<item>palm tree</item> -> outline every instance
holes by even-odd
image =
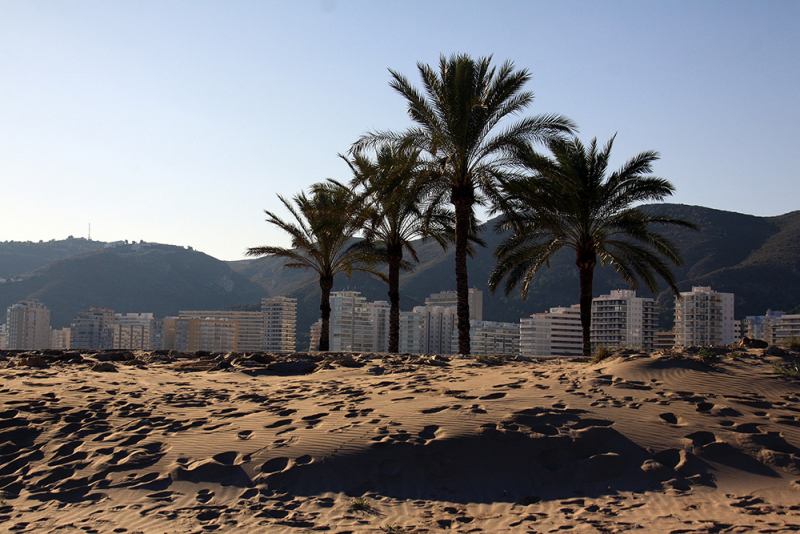
[[[459,353],[470,353],[467,255],[471,228],[475,226],[474,206],[500,199],[497,186],[507,179],[513,153],[531,141],[546,141],[575,128],[570,120],[556,114],[526,118],[500,128],[500,122],[524,110],[533,100],[532,93],[521,90],[530,77],[527,70],[516,71],[512,62],[505,62],[498,70],[491,66],[491,56],[475,60],[464,54],[441,57],[438,72],[428,65],[417,63],[424,87],[424,94],[414,88],[404,76],[390,69],[391,77],[390,86],[405,98],[410,116],[415,125],[406,132],[398,133],[389,131],[368,133],[354,145],[354,151],[388,142],[399,142],[423,151],[430,159],[429,187],[434,202],[453,204],[455,213],[455,264]]]
[[[311,269],[318,273],[321,296],[320,306],[322,323],[318,350],[329,351],[330,308],[330,297],[335,275],[344,272],[349,276],[354,271],[363,271],[382,277],[376,267],[378,262],[370,250],[351,240],[360,229],[363,221],[355,215],[356,198],[351,189],[334,182],[313,184],[309,197],[303,192],[294,196],[291,202],[278,194],[279,199],[292,215],[295,221],[285,221],[272,212],[265,210],[267,222],[278,227],[291,237],[291,249],[271,246],[249,248],[245,255],[258,257],[269,255],[287,258],[284,267]]]
[[[587,148],[577,138],[549,142],[552,158],[539,155],[531,150],[527,152],[526,163],[533,175],[506,183],[505,190],[506,210],[497,227],[513,232],[494,251],[498,262],[490,275],[489,287],[494,292],[505,277],[504,291],[507,295],[520,284],[522,297],[526,298],[532,278],[541,267],[549,264],[550,258],[564,247],[573,249],[579,274],[583,356],[591,356],[590,335],[593,273],[598,261],[604,266],[609,264],[634,289],[638,289],[640,279],[652,293],[658,290],[657,276],[665,281],[675,294],[679,295],[675,278],[668,264],[683,265],[683,260],[676,246],[662,235],[650,228],[651,225],[674,225],[696,229],[696,225],[685,220],[648,214],[633,205],[648,201],[660,201],[672,194],[675,189],[667,180],[649,175],[653,164],[659,157],[658,152],[648,151],[634,156],[617,171],[606,177],[610,152],[614,137],[599,151],[595,138]]]
[[[367,216],[366,239],[375,246],[375,251],[388,266],[388,280],[390,305],[388,350],[391,354],[399,352],[399,324],[400,312],[399,271],[413,269],[413,265],[403,258],[406,250],[414,262],[420,262],[412,241],[419,238],[432,238],[445,248],[453,233],[453,217],[451,212],[438,205],[425,205],[424,181],[418,179],[424,172],[418,149],[405,150],[389,145],[382,145],[376,151],[376,160],[371,159],[362,154],[356,154],[350,159],[342,156],[353,172],[353,187],[361,186],[365,188],[362,196]]]

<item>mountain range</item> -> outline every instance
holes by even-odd
[[[23,280],[0,285],[0,310],[24,299],[36,298],[50,308],[53,327],[67,326],[78,312],[93,306],[109,307],[118,312],[152,312],[157,316],[173,315],[184,309],[258,309],[262,297],[282,295],[298,298],[298,337],[302,340],[319,314],[319,287],[312,273],[283,267],[283,259],[272,257],[224,262],[195,250],[168,245],[118,242],[114,244],[71,238],[60,242],[0,242],[0,277]],[[699,285],[735,294],[736,318],[763,314],[769,308],[789,311],[800,305],[800,210],[775,217],[760,217],[696,206],[673,204],[660,204],[643,207],[648,211],[691,220],[700,226],[701,232],[667,227],[659,229],[679,246],[686,264],[674,269],[681,291]],[[490,295],[486,282],[494,261],[492,252],[503,236],[493,231],[493,221],[487,222],[482,236],[489,246],[478,250],[468,262],[470,285],[484,291],[484,320],[517,322],[522,317],[556,306],[570,305],[578,301],[578,276],[570,251],[562,251],[534,279],[526,302],[516,293]],[[453,250],[444,251],[434,242],[416,242],[415,246],[421,261],[414,271],[401,275],[401,309],[408,310],[423,303],[430,293],[455,289]],[[351,277],[337,276],[334,290],[358,290],[369,300],[388,300],[385,284],[358,272]],[[598,295],[626,286],[609,268],[597,268],[593,294]],[[661,305],[661,327],[671,327],[672,295],[666,289],[655,296]]]

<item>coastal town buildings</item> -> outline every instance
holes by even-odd
[[[50,348],[58,350],[67,350],[71,348],[70,341],[70,328],[66,327],[59,329],[51,329],[50,336]]]
[[[114,310],[103,308],[92,307],[87,311],[80,312],[73,321],[70,328],[70,349],[114,349],[114,331],[115,317]]]
[[[655,333],[654,338],[654,343],[653,348],[657,350],[661,350],[670,349],[675,346],[675,330],[673,329],[668,331],[660,331]]]
[[[453,307],[457,306],[457,291],[445,291],[431,294],[425,301],[425,306]],[[479,321],[483,320],[483,292],[475,288],[470,288],[468,298],[470,313],[470,320],[474,320]]]
[[[527,318],[522,318],[519,325],[520,345],[520,353],[524,356],[546,357],[569,356],[582,356],[582,331],[580,319],[580,306],[576,304],[569,307],[553,307],[547,312],[536,313]]]
[[[279,296],[275,297],[262,299],[262,308],[263,334],[261,346],[265,352],[293,352],[296,348],[297,299]]]
[[[7,309],[6,318],[6,349],[46,349],[50,347],[50,310],[38,301],[30,300],[14,304]]]
[[[372,328],[372,334],[373,352],[388,352],[389,342],[390,320],[390,312],[391,306],[389,302],[385,301],[367,302]]]
[[[234,344],[237,349],[194,349],[211,351],[224,350],[236,350],[242,352],[256,352],[262,350],[264,325],[262,312],[250,311],[210,310],[192,310],[188,311],[179,311],[179,318],[207,319],[213,321],[222,321],[236,324],[236,339]],[[200,324],[213,324],[211,323],[196,323]]]
[[[196,351],[219,352],[238,352],[238,323],[232,320],[194,317],[168,317],[164,320],[163,339],[163,348],[187,352]]]
[[[114,317],[114,322],[112,326],[114,332],[113,343],[113,349],[140,350],[148,350],[161,349],[161,345],[156,347],[151,346],[151,329],[154,318],[152,313],[116,313]]]
[[[784,311],[775,310],[775,311],[768,309],[764,315],[760,316],[748,316],[741,321],[742,335],[751,339],[766,340],[766,330],[774,324],[782,316],[786,315]]]
[[[411,312],[401,312],[400,319],[400,338],[399,349],[401,353],[422,354],[453,354],[452,339],[455,332],[457,336],[457,329],[456,306],[427,305],[414,307]]]
[[[773,345],[781,345],[793,340],[800,340],[800,314],[783,314],[773,322],[765,326],[764,340]]]
[[[470,346],[471,354],[476,355],[509,356],[516,356],[520,354],[520,324],[516,323],[470,320]],[[458,353],[458,335],[456,330],[451,339],[451,353]]]
[[[330,351],[383,352],[388,350],[389,315],[390,305],[386,301],[369,302],[356,291],[331,292]],[[411,311],[400,312],[399,347],[400,353],[425,354],[451,354],[457,352],[457,327],[455,291],[433,293],[426,301],[426,305],[416,307]],[[491,322],[475,319],[471,321],[471,348],[473,352],[490,355],[511,355],[519,353],[519,324]],[[482,292],[473,288],[470,292],[471,316],[482,318]],[[317,350],[321,327],[321,320],[312,325],[310,335],[310,350]]]
[[[680,292],[680,298],[675,297],[675,345],[680,347],[685,346],[698,346],[727,345],[735,342],[734,315],[734,294],[718,292],[706,286],[694,286],[690,292]]]
[[[637,297],[635,290],[612,290],[608,295],[602,295],[592,300],[591,341],[593,347],[622,347],[644,349],[648,350],[653,348],[655,334],[658,322],[657,317],[656,302],[653,298]]]
[[[329,329],[329,347],[331,351],[373,352],[373,326],[371,320],[371,313],[365,298],[356,291],[340,291],[331,293],[330,298],[331,311]],[[321,318],[312,328],[311,335],[310,350],[318,350],[321,325]]]

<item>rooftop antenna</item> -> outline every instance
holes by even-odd
[[[91,241],[91,223],[89,223],[88,230],[88,240]]]

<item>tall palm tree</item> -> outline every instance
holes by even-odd
[[[664,236],[652,229],[652,225],[674,225],[697,229],[693,223],[680,219],[647,214],[634,205],[642,202],[663,200],[674,192],[674,188],[667,180],[649,175],[653,164],[659,157],[658,152],[648,151],[634,156],[617,171],[606,177],[610,152],[614,137],[600,150],[595,138],[587,148],[577,138],[549,142],[552,157],[541,156],[531,150],[527,151],[526,164],[532,175],[508,182],[505,188],[505,212],[497,227],[513,232],[494,251],[498,262],[490,274],[489,287],[494,292],[505,277],[504,291],[507,295],[520,284],[522,297],[526,298],[533,275],[564,247],[573,249],[579,274],[583,356],[591,356],[590,336],[593,274],[597,262],[612,266],[633,289],[638,289],[640,280],[654,293],[658,290],[657,276],[665,281],[675,294],[679,294],[675,278],[668,263],[680,266],[683,260],[676,246]]]
[[[321,296],[320,306],[322,323],[318,350],[329,351],[330,313],[330,295],[336,274],[344,272],[349,276],[354,271],[363,271],[382,277],[376,266],[378,261],[369,249],[351,241],[364,222],[355,215],[357,200],[351,189],[334,182],[313,184],[309,196],[303,192],[294,196],[291,202],[278,194],[278,197],[295,220],[286,221],[266,209],[267,222],[278,227],[291,237],[291,249],[273,246],[254,247],[247,250],[246,255],[255,257],[271,255],[288,259],[283,267],[311,269],[318,273]]]
[[[367,216],[366,237],[375,247],[375,251],[388,266],[388,280],[390,305],[388,350],[391,354],[399,352],[399,327],[400,309],[399,276],[400,270],[412,270],[414,266],[403,258],[406,250],[414,262],[420,262],[412,240],[420,238],[432,238],[445,248],[452,239],[454,221],[452,212],[439,205],[425,205],[425,183],[419,179],[425,172],[418,150],[410,149],[405,150],[387,144],[377,148],[375,160],[362,154],[354,154],[351,158],[341,157],[347,162],[354,174],[352,185],[365,187],[362,196]]]
[[[507,178],[512,154],[530,141],[545,141],[573,130],[574,125],[569,119],[556,115],[530,117],[502,126],[501,122],[522,111],[533,101],[533,93],[521,90],[530,77],[528,70],[515,70],[512,62],[505,62],[498,70],[491,66],[491,57],[473,59],[466,54],[440,58],[439,71],[419,62],[417,66],[424,85],[424,93],[414,88],[404,76],[390,69],[391,77],[390,86],[405,98],[409,114],[415,125],[405,132],[371,132],[362,137],[354,146],[355,151],[389,142],[401,142],[427,153],[432,165],[429,182],[434,201],[453,204],[455,214],[455,265],[459,353],[470,353],[467,255],[471,228],[475,226],[474,206],[500,199],[497,186]]]

